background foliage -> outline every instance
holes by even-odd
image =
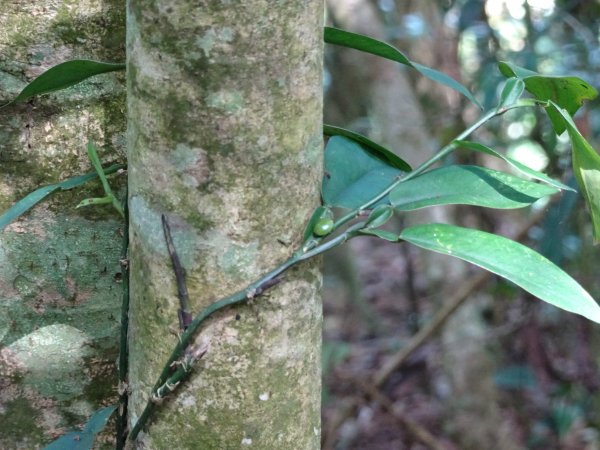
[[[334,255],[326,270],[324,373],[328,388],[324,395],[324,449],[494,448],[585,449],[600,446],[597,388],[600,384],[598,372],[598,332],[594,324],[539,303],[510,284],[447,260],[433,259],[419,251],[373,241],[352,242],[353,262],[345,255]],[[330,24],[389,41],[415,61],[448,73],[469,87],[486,109],[494,106],[502,77],[496,62],[507,61],[546,75],[577,75],[597,87],[600,58],[598,32],[600,7],[596,2],[539,0],[519,1],[485,0],[399,2],[391,0],[367,1],[328,1]],[[477,110],[466,98],[439,87],[415,73],[356,57],[338,48],[327,48],[327,95],[325,121],[354,129],[395,151],[414,166],[478,116]],[[555,201],[508,213],[495,210],[463,207],[431,213],[433,218],[511,236],[521,235],[523,243],[538,250],[572,274],[597,299],[600,295],[600,282],[595,275],[599,251],[592,246],[592,231],[581,196],[564,191]],[[561,178],[568,185],[575,186],[574,176],[569,170],[571,154],[566,133],[557,139],[550,121],[535,109],[510,112],[476,133],[477,140],[533,168]],[[577,115],[574,122],[596,149],[600,123],[596,99]],[[481,154],[457,151],[449,162],[482,163],[504,171],[507,167]],[[402,363],[381,380],[381,367],[394,357]],[[455,311],[445,307],[461,296],[465,298]],[[412,352],[405,351],[417,342],[422,344]],[[405,78],[404,84],[393,79],[398,75]]]

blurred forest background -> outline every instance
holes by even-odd
[[[587,320],[539,302],[514,286],[454,259],[363,237],[328,257],[325,266],[323,448],[327,450],[474,449],[600,449],[600,328]],[[600,2],[593,0],[327,0],[327,24],[392,42],[411,59],[448,73],[470,87],[487,109],[496,104],[502,79],[496,63],[502,59],[547,75],[577,75],[596,87],[600,87]],[[420,163],[475,120],[480,112],[466,99],[397,64],[339,47],[326,46],[325,122],[358,131],[391,148],[412,165]],[[479,228],[512,237],[538,250],[572,274],[596,299],[600,299],[599,250],[592,246],[590,225],[580,196],[565,192],[548,202],[512,212],[458,206],[424,210],[398,218],[395,227],[432,220]],[[478,132],[474,139],[574,186],[567,139],[556,138],[542,111],[521,109],[505,115]],[[577,115],[576,124],[596,149],[600,140],[600,111],[596,100]],[[452,156],[466,164],[481,154],[465,153]],[[500,169],[497,160],[477,160],[488,167]]]

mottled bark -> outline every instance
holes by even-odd
[[[322,154],[321,114],[322,6],[319,0],[201,2],[157,0],[130,0],[128,7],[128,84],[129,129],[128,134],[131,271],[130,384],[131,388],[130,425],[135,422],[164,363],[177,340],[172,331],[177,324],[177,291],[160,224],[160,214],[168,214],[176,247],[186,271],[193,312],[241,288],[288,257],[301,236],[304,223],[318,202]],[[217,315],[199,334],[198,341],[209,348],[189,380],[158,408],[149,427],[138,439],[139,449],[224,449],[245,448],[302,450],[319,448],[320,429],[320,360],[321,306],[318,293],[321,277],[317,262],[305,264],[284,276],[284,281],[262,297]]]
[[[66,430],[86,421],[88,416],[101,405],[114,399],[116,388],[114,364],[117,352],[118,320],[121,287],[114,279],[119,272],[120,231],[121,220],[109,207],[75,210],[78,202],[85,197],[102,195],[99,183],[91,183],[84,188],[56,194],[0,233],[0,449],[38,449]],[[85,143],[92,138],[102,150],[101,158],[106,163],[124,158],[124,90],[117,74],[107,74],[70,89],[0,110],[0,212],[35,188],[92,170],[87,157]],[[29,81],[47,68],[69,59],[82,58],[116,61],[124,61],[125,10],[121,0],[58,1],[54,0],[2,1],[0,16],[0,104],[7,103]]]

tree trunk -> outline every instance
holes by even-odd
[[[55,194],[0,233],[0,449],[36,449],[52,440],[58,435],[86,421],[89,415],[116,393],[115,361],[117,350],[121,289],[118,283],[121,220],[109,206],[76,210],[75,206],[84,198],[101,196],[100,183],[91,183],[82,189]],[[86,154],[86,141],[91,138],[102,151],[100,156],[105,164],[124,158],[124,90],[115,74],[107,74],[70,89],[0,110],[0,213],[38,187],[93,170]],[[10,101],[26,83],[50,67],[66,60],[80,58],[116,61],[124,61],[125,11],[121,0],[88,0],[84,2],[59,2],[44,0],[3,1],[0,16],[0,105]]]
[[[219,298],[239,290],[285,259],[299,242],[304,225],[319,200],[322,152],[322,6],[319,0],[270,2],[258,1],[203,2],[158,0],[130,0],[128,7],[128,129],[131,289],[130,361],[130,425],[134,425],[176,340],[178,302],[176,285],[161,226],[161,213],[169,216],[174,243],[185,268],[192,310],[196,313]],[[322,279],[317,262],[305,264],[285,275],[282,283],[250,303],[218,314],[199,334],[198,341],[209,348],[190,376],[156,411],[150,426],[138,437],[139,449],[224,449],[246,447],[291,450],[320,448],[320,365],[321,307],[318,290]]]

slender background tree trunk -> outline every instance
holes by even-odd
[[[160,216],[166,213],[171,223],[175,246],[186,270],[192,310],[196,312],[219,298],[236,291],[285,259],[299,242],[304,225],[319,200],[322,152],[322,5],[320,0],[267,2],[255,1],[206,2],[155,0],[130,0],[128,5],[129,201],[130,206],[131,310],[130,345],[131,425],[136,421],[158,375],[176,341],[178,299],[175,280],[164,241]],[[190,378],[158,410],[150,427],[139,438],[144,449],[222,449],[250,447],[263,449],[296,450],[320,448],[320,366],[321,306],[318,291],[322,280],[317,262],[305,264],[284,276],[284,282],[250,304],[221,313],[200,333],[197,343],[209,349]]]
[[[89,415],[116,394],[115,362],[117,350],[121,288],[118,284],[121,220],[109,206],[74,210],[82,198],[102,195],[98,183],[91,183],[82,189],[56,194],[0,233],[0,449],[37,449],[66,431],[86,421]],[[91,138],[101,150],[101,159],[106,163],[124,159],[124,90],[116,74],[107,74],[69,89],[0,110],[0,213],[36,188],[93,170],[86,155],[86,141]],[[123,0],[52,1],[46,0],[1,1],[0,22],[0,105],[8,102],[31,80],[49,67],[70,59],[81,58],[115,61],[124,61],[125,12]]]

